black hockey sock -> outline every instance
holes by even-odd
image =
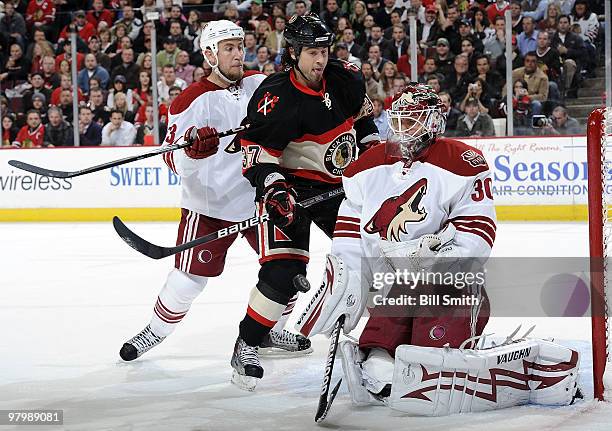
[[[244,340],[247,345],[255,347],[260,345],[263,340],[272,328],[264,325],[258,322],[250,316],[247,313],[244,318],[240,323],[239,328],[239,333],[240,337]]]

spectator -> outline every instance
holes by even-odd
[[[45,88],[52,90],[60,85],[60,77],[55,71],[55,59],[51,56],[44,56],[42,60],[42,75],[45,82]]]
[[[355,36],[353,28],[347,28],[343,30],[342,35],[341,42],[346,44],[348,50],[351,55],[360,59],[363,48],[355,42]],[[361,64],[361,59],[358,63]]]
[[[468,60],[466,55],[462,54],[455,58],[453,70],[449,74],[445,76],[444,84],[443,85],[445,90],[449,92],[453,100],[458,101],[463,99],[468,90],[468,84],[472,81],[472,77],[468,71]]]
[[[281,53],[285,46],[284,33],[286,23],[286,19],[284,16],[274,17],[274,31],[270,32],[267,37],[265,43],[268,48],[270,52],[271,58],[274,58]]]
[[[571,16],[571,20],[572,24],[578,24],[581,30],[580,34],[585,44],[586,54],[587,52],[585,65],[589,76],[594,77],[594,70],[596,66],[596,60],[597,56],[595,46],[594,44],[599,32],[599,22],[596,14],[590,11],[588,0],[576,0]]]
[[[303,16],[310,12],[311,4],[311,0],[292,0],[287,3],[286,8],[286,16],[291,16],[295,14],[299,16]]]
[[[135,105],[134,110],[137,112],[135,120],[137,122],[143,122],[145,117],[145,113],[144,111],[146,106],[150,101],[152,104],[152,88],[151,77],[147,71],[141,71],[139,77],[139,86],[133,90],[132,95]]]
[[[107,90],[102,89],[100,80],[96,77],[92,77],[89,81],[89,91],[90,91],[94,89],[99,89],[104,92]]]
[[[447,9],[446,16],[443,21],[441,19],[441,36],[449,41],[450,47],[452,51],[455,55],[460,53],[460,47],[459,24],[460,15],[456,4],[450,4]]]
[[[476,100],[478,104],[478,108],[480,113],[489,113],[490,101],[490,96],[488,95],[485,82],[478,77],[473,83],[468,84],[468,90],[465,97],[460,104],[459,110],[465,112],[465,108],[468,100],[472,99]]]
[[[126,94],[122,92],[115,92],[113,99],[113,105],[111,110],[118,110],[122,112],[125,121],[134,124],[135,114],[132,109],[129,108]]]
[[[523,66],[524,62],[523,58],[520,54],[518,50],[517,40],[515,36],[512,36],[512,69],[514,70],[518,68]],[[502,77],[506,77],[506,57],[504,52],[501,56],[499,56],[495,62],[495,68]]]
[[[145,42],[148,40],[150,44],[152,30],[154,27],[154,21],[146,21],[143,25],[136,39],[134,40],[133,47],[136,52],[142,53],[146,51]],[[159,40],[159,37],[156,39]]]
[[[48,107],[46,97],[41,93],[34,93],[32,96],[31,103],[32,107],[31,109],[36,111],[40,114],[41,122],[46,123],[47,107]]]
[[[268,21],[260,20],[262,21],[258,21],[257,27],[255,32],[256,34],[257,44],[260,46],[265,45],[266,40],[268,35],[272,30],[270,25]]]
[[[52,30],[51,25],[54,21],[56,11],[53,0],[29,0],[26,12],[25,20],[27,25],[32,30],[37,28],[46,32]]]
[[[523,26],[523,19],[522,6],[520,0],[513,0],[510,7],[511,12],[512,26],[512,30],[513,34],[519,34],[524,31]]]
[[[111,60],[109,56],[101,52],[100,47],[100,41],[98,36],[92,36],[88,41],[88,46],[89,52],[95,56],[97,64],[104,68],[107,72],[111,72]]]
[[[418,80],[419,83],[426,83],[429,77],[438,77],[436,62],[434,57],[430,57],[425,60],[423,68],[423,73],[419,75]]]
[[[63,90],[68,90],[72,93],[72,83],[70,75],[61,75],[60,82],[60,86],[51,92],[51,97],[49,103],[52,105],[58,105],[60,102],[60,95]],[[85,100],[84,96],[81,90],[77,88],[78,100],[80,102]]]
[[[186,85],[190,85],[193,81],[193,71],[195,70],[195,66],[189,64],[189,54],[185,51],[180,51],[177,56],[176,61],[175,73],[177,78],[181,79],[185,81]]]
[[[93,121],[93,114],[91,108],[88,106],[81,106],[79,109],[79,126],[80,146],[98,146],[101,144],[102,134],[102,127],[97,122]]]
[[[558,51],[550,46],[550,37],[547,31],[543,31],[538,34],[536,54],[539,68],[547,74],[550,82],[558,83],[561,76],[561,63]]]
[[[2,68],[2,73],[0,73],[0,81],[4,82],[9,81],[26,81],[32,64],[23,55],[23,50],[20,44],[15,43],[10,45],[10,56],[4,64]]]
[[[127,88],[127,85],[125,77],[121,75],[117,75],[114,80],[112,88],[109,91],[107,97],[107,106],[112,109],[115,105],[114,95],[118,93],[122,93],[126,95],[127,109],[131,111],[133,108],[133,93],[132,89]]]
[[[171,21],[169,28],[169,37],[172,37],[176,43],[178,50],[189,51],[187,50],[193,49],[193,41],[192,41],[184,35],[182,27],[180,21]]]
[[[523,13],[524,17],[530,17],[532,20],[537,21],[541,20],[544,16],[548,5],[548,0],[523,0],[522,5]]]
[[[436,43],[436,52],[434,56],[437,69],[440,74],[447,76],[451,71],[453,67],[455,55],[450,52],[450,45],[449,41],[445,38],[439,38]]]
[[[489,34],[489,36],[485,39],[484,43],[485,53],[491,57],[492,61],[497,62],[498,57],[502,55],[505,51],[505,23],[503,17],[496,17],[494,24],[494,32]]]
[[[405,75],[401,74],[402,73],[397,73],[393,78],[392,83],[392,87],[390,92],[387,93],[389,94],[384,100],[384,109],[391,109],[391,104],[393,100],[394,95],[398,93],[402,93],[406,87],[406,80]]]
[[[468,62],[468,69],[470,74],[476,74],[476,61],[475,59],[477,54],[475,50],[471,39],[466,38],[461,41],[461,50],[463,55],[467,56]]]
[[[384,39],[381,27],[379,25],[375,25],[371,27],[369,40],[364,44],[362,59],[367,59],[369,55],[370,47],[375,45],[379,46],[380,56],[382,56],[382,53],[386,51],[390,42]]]
[[[199,82],[208,75],[206,75],[204,70],[202,67],[198,67],[194,70],[193,75],[193,82]]]
[[[446,115],[446,130],[444,136],[450,137],[453,136],[457,136],[455,132],[456,132],[457,124],[458,120],[461,115],[460,111],[454,107],[452,98],[448,92],[443,91],[438,94],[445,108],[444,112]]]
[[[202,24],[199,12],[192,8],[189,12],[187,19],[187,24],[184,30],[184,34],[192,43],[199,34],[201,34]],[[239,20],[240,19],[236,20],[225,15],[225,18],[232,21],[238,25],[239,25]]]
[[[257,47],[255,33],[251,31],[245,32],[244,45],[244,65],[247,70],[252,68],[256,64],[257,52]]]
[[[105,22],[110,27],[112,27],[114,23],[114,13],[110,10],[106,8],[105,9],[104,0],[93,0],[92,5],[93,9],[89,11],[86,15],[86,19],[97,29],[100,22]]]
[[[459,35],[462,44],[464,40],[469,40],[471,44],[476,52],[481,53],[484,51],[484,46],[482,42],[478,37],[473,34],[471,25],[470,21],[466,19],[461,19],[459,26]],[[461,52],[463,52],[463,47],[461,44]]]
[[[252,70],[256,70],[262,72],[266,64],[270,63],[270,56],[269,49],[265,46],[259,46],[257,49],[257,55],[255,64],[248,69]]]
[[[127,37],[128,35],[133,42],[138,37],[140,30],[143,26],[143,24],[141,20],[135,16],[133,8],[130,4],[125,4],[122,9],[122,18],[116,24],[122,24],[126,27],[127,33]]]
[[[111,75],[111,81],[115,82],[114,81],[116,76],[121,75],[125,77],[128,89],[135,88],[138,84],[139,77],[139,73],[140,69],[138,65],[134,63],[134,53],[132,49],[124,49],[121,54],[122,63],[114,68],[113,69]]]
[[[580,75],[575,72],[581,70],[585,53],[584,48],[584,43],[582,39],[574,33],[569,31],[570,25],[569,17],[565,15],[561,15],[558,20],[557,31],[554,35],[552,41],[552,45],[556,48],[560,55],[563,66],[565,90],[567,90],[566,97],[577,98],[577,89]]]
[[[111,70],[117,66],[121,64],[122,59],[121,54],[124,50],[132,48],[132,41],[126,34],[118,38],[118,44],[115,50],[115,55],[111,59]]]
[[[246,30],[257,30],[259,21],[268,21],[270,17],[264,12],[262,7],[263,1],[261,0],[253,0],[250,5],[250,12],[248,16],[242,21],[241,26]]]
[[[158,109],[159,113],[160,121],[167,124],[168,122],[168,113],[169,107],[175,99],[179,96],[182,91],[182,89],[176,86],[174,86],[169,89],[169,97],[168,101],[160,104]]]
[[[476,72],[477,77],[485,82],[492,99],[500,99],[504,80],[498,72],[491,70],[490,63],[488,56],[481,54],[476,57]]]
[[[391,16],[391,25],[385,28],[384,27],[383,36],[386,40],[392,40],[393,30],[394,26],[399,25],[404,29],[404,33],[408,33],[408,29],[407,25],[403,24],[401,19],[401,15],[402,11],[399,9],[394,9],[391,13],[390,18]],[[421,0],[416,0],[419,1]],[[418,28],[419,24],[417,27]]]
[[[373,66],[374,70],[380,73],[383,71],[383,67],[388,61],[381,56],[380,45],[371,45],[368,51],[368,56],[367,61]]]
[[[27,39],[26,34],[27,32],[25,19],[23,17],[19,12],[15,11],[15,5],[10,1],[6,1],[4,4],[4,15],[0,20],[0,33],[6,37],[8,42],[12,41],[16,42],[23,47]]]
[[[157,82],[158,94],[160,101],[167,101],[169,98],[169,89],[174,86],[178,87],[183,91],[187,86],[186,82],[181,79],[176,77],[175,70],[173,66],[168,64],[163,67],[162,72],[162,76],[161,80]]]
[[[140,69],[140,72],[146,72],[150,75],[152,75],[152,65],[153,61],[152,54],[149,52],[145,52],[140,54],[136,62]],[[158,66],[158,71],[159,69],[159,64]]]
[[[489,5],[486,9],[487,16],[490,22],[494,22],[495,18],[498,16],[504,16],[506,10],[510,8],[510,4],[505,0],[496,0],[495,2]]]
[[[265,64],[262,72],[263,72],[264,75],[268,76],[276,72],[275,64],[271,62],[266,64]]]
[[[45,88],[45,84],[43,76],[40,72],[34,72],[29,77],[29,81],[31,88],[23,92],[24,110],[26,112],[32,108],[32,97],[35,93],[39,93],[44,94],[45,100],[49,100],[51,96],[51,90]]]
[[[320,13],[320,17],[322,21],[326,24],[328,28],[335,32],[337,28],[338,21],[340,17],[346,17],[346,15],[339,9],[338,5],[337,0],[327,0],[325,3],[325,10]]]
[[[41,117],[39,112],[35,110],[29,110],[26,115],[26,125],[21,128],[16,137],[13,145],[22,148],[26,148],[41,147],[43,144],[43,140],[45,131],[45,127],[41,122]],[[5,5],[11,4],[10,2]]]
[[[439,37],[440,29],[437,18],[438,12],[434,4],[430,4],[425,7],[425,19],[422,25],[417,26],[417,37],[419,46],[423,49],[433,46]]]
[[[523,57],[529,52],[535,51],[537,47],[537,37],[539,32],[535,30],[535,26],[534,19],[528,16],[523,19],[523,32],[519,35],[517,39],[519,51]]]
[[[73,116],[73,105],[74,107],[72,91],[68,89],[63,89],[60,93],[59,98],[59,102],[56,106],[61,110],[63,118],[68,122],[72,124],[74,119]]]
[[[123,113],[118,110],[112,110],[110,114],[110,122],[103,127],[102,132],[102,146],[130,146],[134,144],[136,133],[135,126],[124,120]]]
[[[164,49],[158,52],[156,56],[158,66],[159,65],[164,65],[169,64],[174,66],[176,61],[176,57],[178,54],[179,50],[177,47],[177,42],[175,38],[171,36],[164,39],[163,47]]]
[[[556,30],[558,19],[561,14],[560,5],[557,3],[552,2],[548,4],[546,13],[545,18],[538,23],[538,29],[541,31],[552,31]]]
[[[409,44],[406,36],[404,27],[400,23],[392,26],[393,30],[391,44],[388,44],[386,53],[383,54],[383,56],[392,62],[397,63],[400,56],[407,54],[409,51]]]
[[[74,140],[73,127],[63,119],[61,110],[57,107],[53,106],[47,111],[48,122],[45,128],[43,143],[43,147],[74,146]]]
[[[361,70],[363,74],[366,87],[366,94],[372,99],[376,97],[384,98],[384,95],[379,93],[379,89],[378,82],[375,78],[375,74],[373,66],[367,62],[363,62],[361,66]]]
[[[103,89],[107,88],[110,77],[108,72],[104,68],[97,64],[96,58],[94,54],[90,53],[85,56],[85,68],[78,73],[77,82],[80,89],[86,94],[89,92],[89,82],[91,78],[95,77],[100,80],[100,84]]]
[[[151,102],[145,106],[145,121],[138,127],[135,140],[135,145],[154,145],[154,111]],[[167,129],[166,124],[160,121],[159,126],[159,143],[163,142]]]
[[[425,84],[429,86],[433,89],[436,94],[440,94],[441,92],[441,77],[440,79],[436,74],[429,76],[425,83]]]
[[[60,63],[65,60],[68,62],[69,67],[71,67],[72,57],[72,47],[70,39],[67,39],[59,44],[61,46],[62,54],[58,55],[55,60],[55,66],[56,70],[60,70]],[[81,52],[77,52],[77,70],[80,71],[83,67],[84,56]]]
[[[368,13],[366,3],[361,0],[357,0],[352,2],[351,9],[349,17],[349,21],[354,32],[355,36],[362,34],[365,29],[364,24],[365,19]],[[356,56],[360,56],[353,52],[352,54]]]
[[[459,119],[457,123],[457,136],[466,137],[476,136],[479,137],[495,136],[495,131],[493,121],[491,117],[488,114],[479,112],[479,104],[476,98],[471,98],[467,100],[465,107],[465,113]]]
[[[528,94],[527,83],[522,78],[513,83],[513,97],[512,101],[513,105],[513,112],[514,124],[516,127],[518,133],[527,135],[531,134],[531,122],[532,118],[531,99]]]
[[[489,32],[491,31],[490,26],[490,22],[482,9],[476,7],[472,8],[473,16],[471,21],[474,33],[479,39],[484,40],[487,38]]]
[[[73,13],[73,20],[72,24],[75,26],[79,36],[82,41],[87,41],[92,36],[96,35],[97,31],[96,27],[94,25],[87,21],[85,12],[83,10],[79,10]],[[58,42],[61,42],[70,39],[70,33],[69,24],[63,28],[59,35]]]
[[[98,35],[100,43],[100,52],[108,56],[111,60],[115,55],[115,46],[113,43],[112,35],[109,29],[103,29],[99,31]]]
[[[562,106],[557,106],[552,112],[551,121],[544,127],[545,133],[557,135],[578,135],[583,133],[584,131],[575,118],[570,117],[566,108]]]
[[[522,79],[526,81],[528,86],[528,93],[532,101],[532,111],[534,115],[540,115],[542,107],[540,104],[548,99],[549,85],[548,76],[537,67],[537,55],[533,52],[529,52],[524,59],[524,66],[513,71],[512,75],[513,79],[513,85],[518,79]]]
[[[352,56],[349,52],[347,45],[341,42],[336,44],[334,51],[336,58],[355,64],[357,67],[361,67],[361,60],[356,57]]]
[[[32,47],[29,58],[26,54],[26,58],[31,61],[30,73],[38,72],[42,70],[42,59],[46,56],[54,57],[54,51],[51,44],[46,41],[38,41],[40,42],[35,42],[28,47]]]
[[[16,139],[19,129],[16,125],[14,119],[12,115],[2,115],[2,147],[9,147],[13,145],[13,143]]]
[[[89,97],[89,101],[88,105],[92,112],[93,116],[93,120],[103,126],[109,121],[110,117],[110,110],[104,100],[103,94],[101,90],[90,90]]]
[[[373,112],[373,119],[376,126],[378,130],[381,140],[387,140],[390,135],[390,128],[388,122],[388,117],[387,113],[384,108],[384,104],[383,100],[379,97],[372,98]]]
[[[381,74],[379,80],[379,93],[383,94],[385,98],[393,94],[393,80],[397,73],[397,68],[395,64],[391,62],[386,62],[384,66]]]

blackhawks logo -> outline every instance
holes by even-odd
[[[279,96],[272,96],[270,92],[266,92],[262,98],[258,103],[258,108],[256,112],[261,113],[265,116],[275,107],[279,100]]]
[[[350,163],[354,159],[356,150],[355,137],[350,133],[344,133],[337,137],[331,144],[326,151],[324,161],[325,166],[328,171],[335,176],[341,176],[344,170]]]

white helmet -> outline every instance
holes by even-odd
[[[210,21],[202,30],[200,37],[200,46],[205,60],[212,69],[212,70],[217,72],[219,75],[230,83],[236,83],[228,79],[218,70],[218,59],[217,55],[219,42],[230,39],[239,39],[244,42],[244,30],[234,23],[228,20]],[[211,64],[211,63],[204,53],[206,49],[210,49],[215,59],[215,64]]]

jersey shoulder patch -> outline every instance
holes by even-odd
[[[388,144],[379,144],[366,151],[356,160],[351,163],[344,171],[343,176],[347,178],[351,178],[360,173],[379,166],[386,165],[390,165],[402,160],[401,157],[397,155],[397,151],[393,151],[392,145]]]
[[[430,147],[426,151],[418,160],[427,163],[434,165],[460,176],[475,176],[490,169],[481,151],[469,145],[457,140],[445,138],[436,138],[436,142]]]
[[[200,81],[191,84],[183,91],[179,95],[172,103],[169,109],[169,114],[176,115],[181,113],[191,106],[194,101],[203,94],[210,91],[221,90],[223,89],[205,78]]]

